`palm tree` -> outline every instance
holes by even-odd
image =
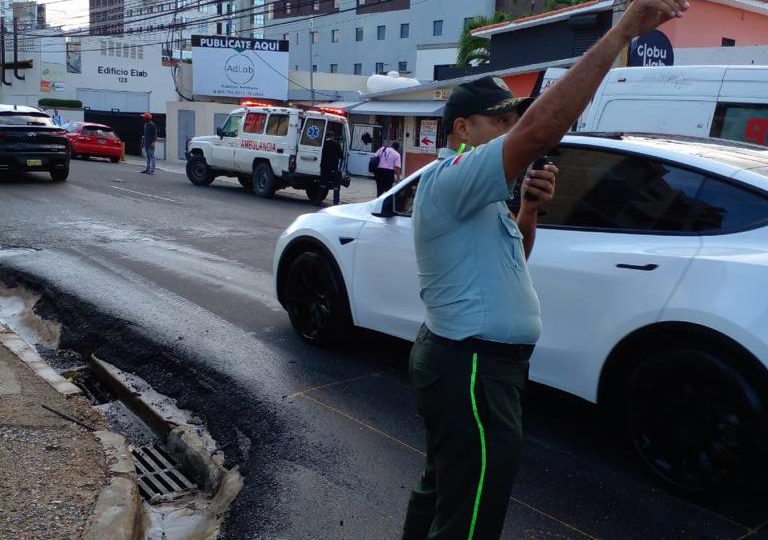
[[[459,45],[457,59],[457,65],[461,67],[478,64],[484,64],[490,62],[490,39],[472,36],[471,31],[478,28],[511,20],[510,16],[502,12],[497,12],[491,17],[479,16],[472,19],[466,26],[463,31],[459,40]]]

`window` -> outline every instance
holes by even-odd
[[[354,66],[354,74],[357,75],[361,75],[362,73],[362,64],[360,63],[355,63]]]
[[[276,136],[284,136],[288,134],[289,120],[289,116],[282,114],[270,114],[266,129],[266,134]]]
[[[285,14],[291,14],[292,6],[290,1],[286,1],[284,5],[284,8]]]
[[[239,133],[239,129],[242,118],[242,114],[229,116],[222,128],[222,135],[226,137],[237,137]]]
[[[143,46],[138,46],[137,49],[137,58],[139,59],[143,59]]]
[[[100,41],[100,49],[101,55],[106,56],[107,54],[107,43],[104,41]]]
[[[768,105],[762,104],[721,103],[717,105],[711,131],[709,136],[741,141],[768,146]]]
[[[377,40],[385,40],[386,34],[386,26],[384,25],[379,25],[377,28]]]
[[[464,18],[464,24],[463,28],[466,29],[468,28],[475,19],[475,17],[466,17],[468,18]]]
[[[402,23],[400,26],[400,35],[401,39],[405,39],[409,38],[410,27],[409,23]]]
[[[302,145],[319,147],[323,145],[325,126],[325,120],[317,118],[310,118],[306,120],[300,144]]]
[[[540,224],[623,232],[628,231],[689,233],[739,229],[764,223],[768,220],[768,199],[750,191],[700,173],[639,156],[576,148],[560,148],[552,154],[553,159],[561,169],[558,185],[558,195],[539,219]]]
[[[126,44],[127,45],[123,45],[123,56],[126,58],[128,58],[130,53],[130,47]]]
[[[364,37],[364,29],[361,27],[357,27],[356,30],[356,41],[358,42],[362,42]]]
[[[115,56],[115,48],[112,43],[111,41],[109,44],[108,54],[109,52],[108,56],[113,57]]]
[[[270,1],[266,6],[266,19],[271,21],[274,17],[274,4]]]
[[[418,177],[410,182],[396,193],[394,199],[394,212],[398,215],[411,218],[413,206],[420,178]]]
[[[289,35],[288,33],[284,33],[282,36],[282,40],[284,41],[288,41],[289,39]]]
[[[338,9],[340,8],[341,0],[334,0],[334,9]]]
[[[313,11],[320,11],[320,0],[314,0],[313,5]]]
[[[299,42],[299,35],[298,31],[295,35],[295,43],[298,44]]]
[[[313,31],[312,30],[311,35],[312,44],[318,44],[319,42],[319,32],[317,31]]]
[[[384,63],[382,62],[377,62],[375,66],[375,72],[378,74],[382,74],[384,71]]]
[[[338,64],[333,63],[335,64],[330,64],[329,71],[331,73],[338,73]]]
[[[331,31],[331,42],[334,43],[338,43],[339,41],[340,35],[340,31],[337,29],[335,29]]]
[[[723,37],[721,41],[721,46],[724,47],[734,47],[736,43],[735,39],[734,39]]]
[[[317,73],[318,69],[317,65],[312,65],[312,71]]]
[[[433,21],[433,36],[442,36],[443,32],[443,20],[437,20]]]
[[[136,57],[136,46],[133,46],[133,44],[130,48],[130,57],[133,59],[137,58]]]
[[[406,72],[408,71],[407,66],[407,61],[400,61],[398,65],[398,71],[401,72]]]
[[[266,121],[267,115],[262,113],[248,113],[245,120],[243,127],[244,134],[245,133],[259,134],[263,133]]]

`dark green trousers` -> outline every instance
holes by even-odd
[[[494,540],[500,537],[521,452],[522,440],[522,412],[521,403],[527,382],[529,361],[534,346],[495,345],[489,342],[471,339],[459,342],[446,340],[432,333],[423,325],[413,346],[410,358],[410,377],[416,392],[418,411],[424,420],[427,434],[427,452],[425,469],[419,485],[411,494],[403,534],[403,540]]]

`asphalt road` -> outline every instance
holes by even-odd
[[[179,174],[159,172],[154,176],[141,175],[136,165],[73,161],[70,181],[53,185],[42,174],[0,179],[0,247],[26,247],[33,250],[0,257],[0,271],[18,273],[69,299],[62,303],[94,346],[109,348],[108,340],[131,334],[161,346],[130,353],[130,342],[111,351],[122,351],[118,364],[137,373],[208,420],[231,461],[243,471],[247,485],[232,510],[226,535],[229,539],[397,539],[409,491],[419,476],[423,458],[423,432],[406,378],[408,344],[376,335],[350,336],[350,344],[338,350],[319,350],[305,345],[294,334],[272,291],[272,257],[277,236],[298,215],[315,210],[301,193],[285,193],[272,200],[259,200],[232,183],[218,181],[208,188],[195,187]],[[692,501],[664,491],[647,475],[609,422],[593,407],[574,398],[534,385],[528,399],[523,465],[510,503],[504,539],[768,539],[768,504],[764,497],[744,493],[709,501]]]

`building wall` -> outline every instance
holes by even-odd
[[[768,65],[768,46],[764,46],[709,47],[675,48],[675,65]]]
[[[124,15],[124,0],[89,0],[89,29],[91,35],[122,35],[123,31]]]
[[[228,114],[240,105],[234,104],[229,104],[198,102],[181,102],[175,101],[166,103],[167,116],[166,114],[166,155],[168,160],[176,160],[179,148],[178,139],[178,119],[180,110],[195,112],[195,136],[215,135],[214,117],[218,114]]]
[[[318,43],[313,45],[313,56],[311,62],[309,44],[310,22],[305,20],[274,27],[269,25],[291,19],[265,20],[264,36],[271,39],[283,39],[284,34],[290,42],[290,68],[296,70],[310,70],[312,65],[317,65],[318,72],[330,72],[330,64],[337,64],[339,73],[353,74],[356,62],[362,64],[361,75],[371,75],[375,70],[376,63],[384,63],[384,71],[398,70],[400,62],[407,62],[407,72],[413,72],[416,68],[417,46],[421,44],[455,43],[463,29],[465,18],[493,14],[496,0],[477,0],[459,2],[455,0],[430,0],[413,2],[408,9],[376,12],[386,6],[391,7],[388,3],[380,6],[372,5],[356,10],[356,0],[339,0],[340,13],[319,18],[312,23],[313,29],[318,32]],[[443,20],[442,36],[433,36],[433,24],[435,20]],[[380,42],[377,38],[377,28],[380,24],[386,26],[386,38]],[[401,39],[400,31],[402,23],[410,24],[408,39]],[[339,43],[332,43],[331,36],[333,29],[340,30]],[[363,28],[363,42],[356,42],[356,27]]]
[[[420,81],[433,81],[435,73],[435,66],[447,65],[451,65],[455,64],[458,52],[458,48],[456,44],[448,44],[445,46],[440,46],[440,48],[430,45],[426,48],[418,47],[416,55],[416,68],[413,76]]]
[[[705,47],[721,47],[722,38],[734,39],[736,46],[768,45],[768,16],[702,0],[695,2],[691,2],[691,7],[682,19],[673,20],[659,27],[668,37],[675,48]]]

